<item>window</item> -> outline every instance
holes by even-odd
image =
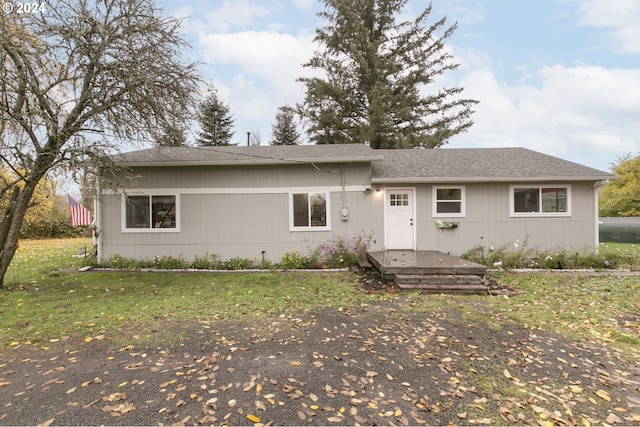
[[[465,217],[465,187],[455,186],[457,187],[433,187],[433,217]]]
[[[511,186],[511,216],[570,216],[570,186],[553,185],[548,187],[536,186]]]
[[[407,193],[399,193],[397,194],[393,193],[389,195],[390,206],[408,206],[409,204],[409,194]]]
[[[291,207],[290,216],[290,225],[292,230],[329,230],[330,226],[328,214],[330,212],[329,205],[329,200],[328,193],[296,193],[290,195],[290,203]]]
[[[125,202],[124,223],[124,229],[130,231],[137,231],[150,230],[159,231],[159,229],[167,231],[178,231],[178,196],[174,195],[126,195],[124,198]]]

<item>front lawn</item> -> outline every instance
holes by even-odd
[[[280,273],[274,272],[213,274],[205,273],[95,272],[76,272],[85,261],[77,257],[78,247],[90,246],[88,239],[59,239],[39,241],[23,241],[8,274],[0,303],[0,346],[17,346],[30,343],[46,346],[48,342],[73,337],[88,340],[116,337],[123,328],[137,330],[141,338],[157,339],[157,323],[167,320],[200,320],[265,318],[300,313],[324,307],[331,307],[352,310],[364,304],[382,300],[402,302],[403,310],[419,310],[436,312],[447,306],[459,306],[471,322],[474,317],[487,321],[487,316],[499,328],[500,319],[508,318],[530,328],[558,332],[575,339],[594,341],[621,348],[625,353],[640,346],[640,328],[639,277],[610,275],[593,277],[559,274],[496,274],[493,279],[512,289],[507,295],[489,296],[424,295],[417,293],[389,293],[367,294],[358,289],[356,276],[350,273]]]

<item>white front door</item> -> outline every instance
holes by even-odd
[[[411,188],[387,188],[385,192],[385,248],[392,250],[397,250],[402,249],[415,250],[415,208],[414,204],[415,196],[415,189]]]

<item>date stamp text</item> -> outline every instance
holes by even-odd
[[[2,2],[2,11],[7,14],[15,13],[20,14],[38,14],[46,12],[46,4],[38,2]]]

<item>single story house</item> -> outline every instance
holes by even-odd
[[[209,254],[225,258],[237,257],[278,261],[285,252],[295,249],[304,255],[332,237],[363,233],[372,236],[371,250],[437,250],[457,256],[477,245],[497,247],[517,241],[547,249],[558,247],[578,249],[598,246],[597,189],[614,175],[524,148],[432,149],[376,150],[362,144],[332,145],[193,147],[154,148],[116,155],[112,161],[129,168],[135,177],[123,188],[105,186],[111,177],[103,176],[96,204],[97,250],[100,262],[115,256],[138,259],[166,256],[181,257],[186,260]]]

